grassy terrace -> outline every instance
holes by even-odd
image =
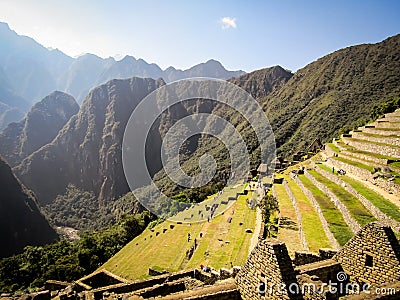
[[[284,177],[288,182],[288,184],[296,199],[302,216],[302,223],[303,229],[309,249],[314,252],[318,252],[319,248],[328,248],[331,246],[328,239],[325,234],[322,224],[313,206],[301,190],[294,181],[289,178],[289,176]]]
[[[340,149],[332,143],[328,143],[327,146],[331,148],[335,153],[339,153],[340,151]]]
[[[198,267],[202,264],[211,266],[217,269],[223,267],[231,267],[230,261],[234,265],[243,265],[247,258],[249,253],[249,247],[252,234],[245,233],[245,228],[250,228],[254,230],[256,219],[256,211],[248,208],[246,204],[246,196],[242,195],[237,200],[232,217],[232,222],[229,227],[227,219],[231,215],[228,213],[225,217],[221,216],[220,222],[211,222],[204,225],[203,230],[207,228],[207,232],[201,240],[199,246],[190,260],[185,267],[187,269]],[[206,250],[210,255],[205,256]],[[238,224],[243,221],[243,225]]]
[[[375,206],[385,214],[397,221],[400,222],[400,211],[399,207],[382,196],[368,188],[364,185],[356,180],[352,179],[347,176],[341,176],[340,178],[347,183],[353,187],[356,191],[367,199]],[[331,172],[331,168],[327,166],[322,164],[318,164],[318,166],[326,171]]]
[[[244,232],[246,228],[255,229],[256,211],[248,208],[246,204],[247,196],[242,195],[227,211],[208,222],[201,222],[190,224],[178,224],[174,222],[166,221],[156,226],[152,229],[147,229],[140,235],[134,239],[119,252],[101,267],[106,269],[120,276],[131,280],[148,277],[148,267],[154,267],[174,271],[190,268],[202,264],[216,268],[225,267],[230,267],[230,262],[234,265],[242,265],[247,258],[252,234]],[[186,252],[194,243],[194,238],[197,238],[198,246],[190,260],[186,260]],[[191,241],[186,240],[189,232],[191,236]],[[232,217],[230,224],[227,220]],[[200,239],[200,232],[204,234]]]
[[[354,138],[349,138],[352,140],[356,142],[364,143],[375,144],[377,145],[390,147],[395,149],[400,148],[399,146],[397,146],[389,144],[383,143],[372,141],[368,141],[360,139]]]
[[[370,165],[363,164],[359,162],[351,160],[341,157],[333,157],[333,159],[343,162],[347,164],[352,165],[359,168],[364,169],[370,172],[373,172],[373,167],[369,166]]]
[[[362,154],[382,159],[393,160],[398,160],[398,158],[394,158],[389,156],[383,155],[376,153],[366,151],[358,149],[349,145],[347,145],[342,141],[338,141],[339,144],[347,148],[347,151],[359,154]],[[360,141],[362,141],[361,139]]]
[[[384,136],[377,134],[362,132],[358,132],[361,134],[367,136],[379,138],[385,137],[383,138],[399,138],[400,136],[396,134],[390,135],[386,135]]]
[[[342,214],[340,212],[325,194],[321,191],[307,178],[303,175],[299,175],[300,179],[304,185],[314,196],[316,200],[320,206],[323,214],[326,220],[329,225],[331,231],[340,246],[343,246],[353,235],[352,231],[347,225],[343,218]]]
[[[338,197],[343,204],[347,207],[350,213],[357,222],[362,226],[377,220],[372,215],[362,204],[357,198],[343,188],[326,178],[315,170],[313,170],[308,172],[318,181],[323,184]]]
[[[280,219],[278,234],[277,238],[281,241],[285,243],[287,247],[290,254],[293,255],[295,251],[299,251],[304,250],[301,242],[297,220],[295,210],[289,198],[283,185],[281,184],[274,184],[275,189],[278,200],[279,201]]]

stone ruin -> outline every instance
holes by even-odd
[[[289,255],[285,244],[275,239],[260,239],[243,266],[205,272],[197,269],[156,276],[146,279],[134,281],[125,280],[105,270],[98,271],[83,278],[65,288],[65,283],[49,282],[46,287],[49,291],[31,299],[49,299],[53,296],[62,299],[200,299],[204,300],[217,299],[225,300],[248,299],[287,299],[324,300],[341,299],[345,300],[372,299],[400,299],[400,245],[395,235],[389,226],[374,222],[368,224],[363,228],[338,251],[330,249],[320,249],[319,253],[296,252],[293,260]]]

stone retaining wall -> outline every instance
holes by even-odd
[[[370,128],[360,127],[361,130],[366,133],[374,134],[378,134],[382,136],[395,135],[399,135],[400,137],[400,130],[381,130],[374,128]]]
[[[367,135],[362,133],[363,132],[357,132],[353,131],[352,133],[352,137],[357,139],[366,140],[364,141],[383,143],[388,144],[396,146],[400,146],[400,138],[396,137],[387,137],[383,136],[379,137]]]
[[[383,119],[381,120],[379,120],[371,124],[378,128],[389,128],[398,129],[400,123],[396,122],[390,122]]]
[[[356,141],[351,138],[349,138],[343,137],[342,140],[347,144],[361,150],[365,151],[393,157],[396,158],[400,158],[400,148],[392,147],[383,145],[373,144],[375,143],[362,142]]]
[[[365,160],[380,164],[385,165],[389,164],[387,159],[379,158],[372,156],[360,153],[348,151],[341,151],[339,155],[340,156],[342,155],[351,156],[353,160],[353,157],[363,160]],[[365,163],[364,161],[363,163]]]
[[[310,180],[322,191],[326,194],[339,210],[342,214],[345,221],[354,233],[358,232],[361,228],[361,227],[354,219],[345,205],[338,199],[334,193],[329,190],[326,186],[315,179],[311,174],[306,171],[305,172],[305,176]]]
[[[327,237],[331,245],[334,249],[340,249],[340,246],[331,231],[329,225],[326,220],[318,203],[313,195],[303,184],[299,178],[295,175],[291,176],[292,178],[300,188],[302,191],[310,201],[314,207],[315,210],[322,224],[322,226]]]
[[[329,145],[325,145],[325,150],[323,152],[326,157],[332,157],[337,155],[337,154]]]
[[[285,180],[284,179],[283,184],[285,189],[287,194],[288,194],[289,198],[290,199],[295,210],[296,215],[299,229],[300,237],[302,243],[303,249],[308,251],[309,249],[302,226],[302,218],[300,210],[297,203],[297,200],[294,195],[289,186],[287,181]]]
[[[339,151],[344,151],[348,149],[339,144],[337,140],[335,139],[333,139],[333,144],[341,150]]]
[[[338,185],[343,187],[347,191],[356,197],[371,213],[375,218],[384,224],[392,227],[396,232],[400,232],[400,224],[382,212],[367,199],[362,195],[357,192],[353,187],[342,180],[337,176],[320,168],[315,166],[316,171],[323,175],[325,177]]]
[[[355,175],[359,178],[363,180],[367,180],[375,185],[376,185],[383,189],[387,192],[395,195],[400,197],[400,186],[394,183],[379,177],[374,179],[372,173],[366,170],[334,159],[330,158],[327,160],[327,164],[331,167],[333,166],[337,169],[343,169],[347,172],[351,173]]]

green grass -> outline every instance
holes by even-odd
[[[348,159],[341,157],[333,157],[333,159],[343,162],[347,164],[352,165],[359,168],[364,169],[370,172],[373,172],[373,167],[372,167],[368,165],[363,164],[359,162]]]
[[[248,256],[250,241],[253,234],[244,232],[246,228],[255,229],[256,211],[248,208],[246,204],[247,196],[242,195],[227,211],[208,222],[201,222],[189,224],[179,224],[168,221],[159,224],[152,229],[147,229],[140,235],[133,240],[101,267],[106,269],[124,278],[133,280],[148,277],[148,268],[153,266],[173,272],[183,269],[189,269],[204,264],[214,268],[229,267],[231,262],[235,265],[242,265]],[[194,244],[194,237],[198,242],[198,246],[190,260],[186,261],[186,251]],[[187,241],[188,232],[191,236],[191,242]],[[203,255],[208,250],[209,256]],[[175,225],[172,230],[169,225]],[[231,224],[227,221],[231,217]],[[199,238],[202,231],[203,237]]]
[[[341,202],[347,207],[350,213],[357,222],[362,226],[363,226],[371,222],[376,221],[376,219],[363,205],[357,198],[343,188],[326,178],[315,170],[312,170],[308,172],[318,181],[323,184],[338,197]]]
[[[341,179],[352,186],[356,191],[367,199],[375,206],[385,214],[397,221],[400,222],[400,211],[399,207],[394,204],[377,193],[364,186],[364,185],[356,180],[350,178],[346,176],[342,176]]]
[[[337,146],[332,143],[327,143],[329,144],[325,144],[332,149],[335,153],[339,153],[340,151],[340,150]]]
[[[352,238],[353,234],[351,230],[345,222],[341,213],[324,193],[317,188],[310,180],[303,175],[299,175],[300,179],[304,185],[314,196],[321,208],[321,210],[329,226],[332,233],[339,244],[341,246],[345,245],[350,238]]]
[[[380,210],[384,213],[392,218],[400,223],[400,211],[399,207],[388,200],[382,196],[368,188],[364,185],[356,180],[353,179],[347,176],[341,176],[340,178],[344,181],[352,186],[356,191],[367,199]],[[317,164],[317,166],[326,171],[331,172],[331,168],[325,165],[321,164]]]
[[[276,194],[279,204],[280,216],[280,224],[277,238],[281,241],[285,243],[287,247],[290,254],[293,255],[295,251],[300,251],[304,250],[301,242],[297,220],[295,210],[287,194],[283,184],[274,184]]]
[[[293,193],[297,201],[302,217],[302,225],[308,246],[311,251],[316,252],[321,248],[328,248],[331,246],[328,239],[325,234],[322,224],[313,206],[310,201],[304,194],[294,181],[289,178],[289,175],[285,178],[288,182],[289,187]]]

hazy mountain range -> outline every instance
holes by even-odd
[[[0,21],[0,128],[4,128],[9,122],[18,120],[29,110],[30,106],[56,90],[62,91],[72,95],[80,104],[91,89],[112,79],[117,79],[129,78],[134,76],[139,77],[162,78],[167,82],[189,77],[211,77],[225,79],[241,75],[244,71],[227,71],[218,61],[212,60],[194,66],[186,70],[178,70],[172,67],[163,70],[154,63],[150,64],[142,59],[136,59],[130,55],[117,62],[114,58],[103,59],[92,54],[86,54],[74,59],[58,50],[50,50],[44,47],[29,37],[19,35],[12,31],[7,24]]]

